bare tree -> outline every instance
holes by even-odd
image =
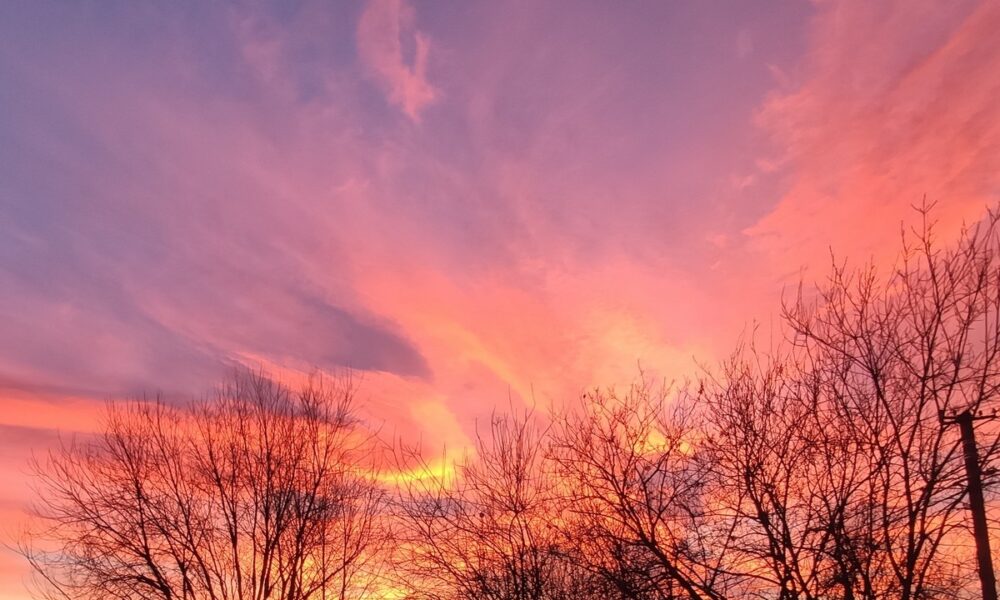
[[[581,550],[579,558],[625,598],[685,598],[693,600],[725,598],[734,580],[721,566],[731,541],[731,531],[718,527],[710,506],[705,503],[707,464],[700,453],[695,416],[682,393],[670,400],[667,390],[640,383],[621,396],[612,391],[596,391],[585,395],[580,409],[560,416],[550,454],[565,488],[569,517],[570,536]]]
[[[563,600],[592,597],[591,578],[576,566],[563,546],[557,524],[560,499],[556,483],[545,469],[543,449],[544,432],[530,416],[493,415],[488,435],[478,437],[477,454],[460,462],[453,477],[427,463],[416,448],[398,452],[402,470],[423,475],[401,483],[398,502],[399,555],[397,561],[401,585],[409,590],[409,597],[435,599],[538,600]]]
[[[942,426],[941,415],[996,410],[1000,380],[1000,286],[998,216],[992,213],[976,227],[965,231],[954,247],[939,250],[924,208],[922,228],[905,236],[899,268],[885,276],[875,266],[853,271],[837,265],[829,281],[810,299],[801,294],[784,312],[792,333],[791,345],[782,356],[766,358],[752,351],[739,353],[708,391],[706,413],[713,426],[709,444],[720,503],[730,510],[742,541],[729,561],[758,582],[757,591],[766,598],[955,598],[975,578],[965,510],[966,486],[958,431]],[[995,461],[1000,445],[995,425],[982,428],[980,456],[984,467]]]
[[[727,567],[745,577],[743,595],[785,599],[866,597],[884,587],[881,565],[871,547],[873,498],[869,495],[873,471],[879,467],[840,418],[845,417],[824,401],[813,377],[796,369],[796,365],[786,358],[748,361],[744,355],[733,360],[724,371],[724,383],[707,393],[707,415],[713,429],[704,446],[711,459],[711,501],[732,520],[737,539],[727,558]]]
[[[370,438],[358,425],[352,413],[353,392],[349,380],[335,382],[315,380],[296,393],[260,374],[238,375],[209,400],[179,407],[159,401],[110,404],[105,431],[97,437],[66,444],[35,465],[41,485],[38,512],[41,526],[32,531],[22,548],[38,576],[38,593],[45,598],[86,599],[296,600],[364,597],[370,590],[382,535],[379,517],[382,494],[361,458]]]

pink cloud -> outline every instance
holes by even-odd
[[[955,230],[962,222],[976,221],[986,206],[995,203],[1000,183],[1000,73],[1000,5],[990,2],[971,7],[968,3],[900,2],[886,5],[852,0],[824,4],[812,24],[810,52],[804,65],[806,75],[800,83],[772,94],[757,115],[778,151],[761,162],[776,165],[786,187],[775,208],[745,232],[778,263],[780,268],[793,270],[800,264],[825,265],[829,247],[856,258],[890,259],[898,244],[899,223],[914,216],[912,208],[924,198],[937,203],[942,235]]]
[[[414,29],[414,10],[402,0],[371,0],[362,15],[357,30],[357,47],[362,60],[388,96],[389,101],[400,108],[412,121],[419,122],[421,111],[438,97],[438,92],[427,80],[426,72],[430,41],[425,35]],[[414,47],[412,62],[408,61],[404,53],[403,36],[412,36]]]

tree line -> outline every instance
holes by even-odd
[[[33,567],[38,597],[67,599],[286,600],[377,598],[521,600],[618,599],[912,600],[978,597],[961,438],[942,418],[964,411],[990,416],[996,410],[1000,372],[1000,278],[998,216],[992,214],[948,245],[937,244],[925,210],[921,227],[904,235],[898,265],[891,271],[835,265],[829,278],[814,290],[802,290],[782,306],[788,339],[762,350],[751,335],[719,367],[702,371],[690,384],[670,387],[641,379],[627,390],[595,389],[551,414],[494,413],[477,440],[476,451],[449,468],[413,447],[383,445],[357,418],[350,380],[317,379],[295,391],[260,374],[242,374],[206,400],[182,406],[150,400],[110,405],[103,434],[67,443],[35,464],[39,489],[36,524],[19,546]],[[995,479],[1000,430],[986,419],[977,423],[978,451],[988,491]]]

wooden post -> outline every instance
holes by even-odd
[[[968,409],[950,420],[960,425],[967,475],[967,486],[977,552],[978,570],[982,588],[982,596],[984,600],[997,600],[997,592],[995,576],[992,561],[978,453],[973,426],[974,415]]]

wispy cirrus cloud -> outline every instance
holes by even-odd
[[[430,39],[414,27],[415,11],[403,0],[370,0],[360,18],[357,30],[357,47],[361,59],[372,76],[387,95],[389,101],[400,108],[411,120],[419,123],[421,112],[439,96],[439,91],[427,80],[427,68],[430,45]],[[412,45],[412,52],[404,51]]]
[[[771,95],[758,113],[758,121],[774,143],[773,152],[761,163],[782,181],[783,191],[773,209],[747,230],[756,247],[791,270],[805,263],[825,265],[831,244],[837,253],[890,260],[898,242],[899,222],[916,216],[912,208],[925,198],[939,207],[935,214],[944,235],[979,218],[986,207],[996,203],[1000,186],[1000,40],[1000,5],[994,2],[952,2],[914,1],[879,3],[845,0],[822,4],[810,27],[810,51],[794,77]]]

